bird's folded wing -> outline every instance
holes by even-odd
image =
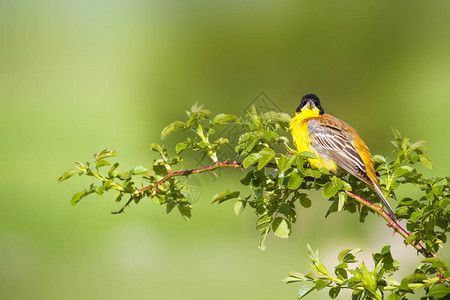
[[[312,146],[318,146],[323,150],[325,150],[328,156],[332,159],[342,168],[359,179],[373,186],[373,184],[367,175],[365,165],[361,157],[349,139],[350,138],[338,128],[331,125],[324,125],[316,124],[310,132],[310,137],[312,141]]]

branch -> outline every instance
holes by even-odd
[[[158,181],[152,184],[142,188],[136,191],[129,199],[123,207],[119,210],[111,213],[114,214],[118,214],[123,213],[125,209],[129,206],[132,201],[149,189],[156,188],[163,183],[169,179],[173,177],[180,176],[187,176],[192,174],[196,174],[205,172],[210,171],[214,172],[215,169],[226,167],[239,168],[243,166],[242,163],[236,162],[228,163],[230,162],[216,162],[215,164],[208,166],[200,168],[188,170],[173,172],[170,173]]]
[[[210,171],[214,172],[214,169],[230,167],[235,169],[243,167],[243,164],[239,162],[216,162],[215,164],[205,167],[188,170],[172,172],[156,182],[140,189],[135,192],[121,209],[111,213],[114,214],[119,214],[124,212],[124,211],[131,203],[135,199],[146,191],[157,187],[169,179],[178,176],[186,176]],[[405,239],[411,235],[385,212],[382,206],[378,206],[363,198],[349,191],[345,191],[348,196],[354,199],[362,205],[367,207],[381,216],[388,222],[387,226],[393,228],[394,232],[397,232]],[[416,244],[411,244],[415,249],[425,257],[435,257],[433,254],[427,253],[423,245],[420,242]],[[269,163],[265,167],[277,168],[277,165],[273,163]]]
[[[381,216],[388,222],[387,226],[393,228],[394,232],[398,232],[405,240],[407,238],[411,235],[403,228],[385,212],[382,206],[378,206],[363,198],[349,191],[345,191],[347,195],[354,199],[362,205],[367,207]],[[411,244],[415,249],[425,257],[429,258],[431,257],[435,257],[435,255],[426,252],[426,250],[420,242],[416,244]]]

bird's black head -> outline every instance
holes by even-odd
[[[323,115],[324,114],[324,110],[321,105],[320,102],[320,100],[317,95],[313,94],[306,94],[302,99],[300,105],[297,107],[296,112],[299,113],[301,112],[302,108],[306,106],[307,107],[310,109],[312,109],[317,108],[319,111],[319,115]]]

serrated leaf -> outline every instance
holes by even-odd
[[[436,268],[440,267],[444,267],[444,269],[447,265],[448,264],[444,261],[440,259],[436,258],[426,258],[421,261],[423,263],[431,263],[431,267]]]
[[[87,192],[85,191],[80,191],[82,192],[78,192],[73,195],[71,199],[71,205],[73,206],[77,204],[81,199],[87,195]]]
[[[299,156],[309,158],[315,159],[316,157],[314,153],[308,151],[305,151],[298,153]]]
[[[105,160],[99,160],[98,162],[97,160],[96,167],[97,169],[104,166],[108,166],[112,164]]]
[[[217,115],[216,115],[213,120],[211,125],[213,126],[222,124],[231,123],[235,122],[238,118],[236,116],[228,114],[221,113]]]
[[[303,179],[298,173],[294,171],[289,174],[289,177],[288,188],[292,190],[295,190],[299,188],[303,181]]]
[[[148,169],[142,166],[138,166],[134,167],[131,171],[131,174],[134,175],[142,175],[148,172]]]
[[[329,290],[329,295],[331,299],[333,299],[337,298],[338,294],[339,296],[340,288],[338,287],[334,287]]]
[[[396,294],[390,294],[387,299],[388,300],[402,300],[402,297],[400,295]]]
[[[304,298],[307,295],[312,291],[315,289],[315,283],[313,282],[305,282],[299,289],[297,295],[297,300]]]
[[[398,130],[393,127],[391,127],[393,134],[396,139],[401,139],[401,135]]]
[[[261,158],[261,154],[257,153],[253,153],[249,155],[243,160],[243,164],[244,168],[248,168],[248,167],[253,165],[254,164]]]
[[[216,203],[214,202],[219,202],[219,204],[225,201],[235,198],[239,197],[240,193],[240,191],[237,191],[231,192],[228,190],[224,193],[216,194],[211,202],[211,204]]]
[[[272,222],[272,217],[268,216],[269,215],[264,215],[257,220],[256,225],[256,229],[259,231],[265,229],[267,229],[270,224],[271,220]]]
[[[177,206],[179,211],[183,218],[187,221],[189,221],[191,217],[191,208],[190,204],[185,204],[183,205],[179,205]]]
[[[260,237],[260,242],[258,246],[258,248],[262,251],[266,250],[265,249],[265,241],[268,233],[270,229],[269,228],[268,226],[267,228],[262,231]]]
[[[288,238],[291,232],[291,226],[290,222],[283,218],[279,217],[275,218],[272,224],[272,229],[275,235],[281,238]]]
[[[116,153],[113,149],[105,149],[101,151],[94,155],[94,159],[97,161],[102,159],[110,157],[115,156],[117,155],[117,151]]]
[[[386,161],[385,157],[384,157],[380,155],[374,155],[373,158],[375,162],[380,163],[384,163],[385,165]]]
[[[315,287],[318,291],[322,289],[328,285],[329,283],[330,282],[320,279],[316,281],[316,283]]]
[[[338,191],[338,189],[330,182],[328,182],[324,187],[322,193],[324,197],[325,198],[329,198],[334,196]]]
[[[284,172],[285,171],[292,166],[296,158],[296,156],[281,156],[276,160],[280,171]]]
[[[187,148],[187,143],[178,143],[176,146],[176,153],[178,154],[180,153]]]
[[[288,272],[288,276],[281,281],[285,283],[289,283],[298,282],[307,281],[307,278],[302,274],[297,272],[291,271],[292,272]]]
[[[69,169],[71,170],[66,171],[62,176],[57,179],[57,181],[58,183],[63,181],[73,176],[78,174],[78,171],[73,169]]]
[[[246,142],[246,148],[245,148],[247,152],[249,152],[254,148],[258,141],[259,140],[258,137],[252,134],[250,134]]]
[[[356,254],[362,251],[362,249],[358,248],[356,248],[351,250],[349,249],[345,249],[340,252],[338,256],[338,260],[341,262],[346,263],[352,263],[357,262],[355,255]]]
[[[160,145],[156,143],[152,143],[149,145],[152,150],[156,152],[158,152],[162,154],[163,153],[163,149],[162,149],[161,145]]]
[[[449,294],[450,294],[450,287],[443,284],[435,284],[435,285],[431,287],[427,295],[430,297],[435,297],[439,299],[442,299]]]
[[[434,166],[432,162],[429,158],[424,155],[419,155],[419,162],[428,168],[432,170],[434,169]]]
[[[180,121],[175,121],[167,126],[163,129],[161,135],[161,139],[165,139],[168,135],[174,132],[183,128],[184,128],[184,123]]]
[[[425,152],[426,150],[426,141],[418,141],[414,143],[410,146],[411,151],[412,150],[419,149]]]
[[[238,216],[242,213],[246,206],[246,202],[239,200],[234,204],[234,211],[237,216]]]
[[[284,113],[275,112],[273,111],[269,111],[264,114],[265,118],[266,118],[269,120],[273,120],[281,122],[289,123],[291,119],[291,118],[288,114]]]
[[[258,161],[258,165],[257,169],[260,170],[266,166],[275,156],[275,152],[271,149],[269,148],[264,148],[258,153],[262,156],[261,157]]]
[[[402,166],[398,168],[394,171],[393,177],[396,178],[403,176],[412,172],[413,170],[413,168],[409,166]]]
[[[347,195],[345,193],[341,192],[338,195],[339,199],[338,202],[338,206],[337,210],[340,211],[342,210],[346,202]]]
[[[419,273],[415,273],[415,274],[408,275],[406,278],[409,283],[422,283],[429,278],[423,274]]]

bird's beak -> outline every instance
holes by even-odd
[[[309,100],[305,106],[304,107],[304,108],[309,109],[316,109],[316,107],[315,103],[311,100]]]

